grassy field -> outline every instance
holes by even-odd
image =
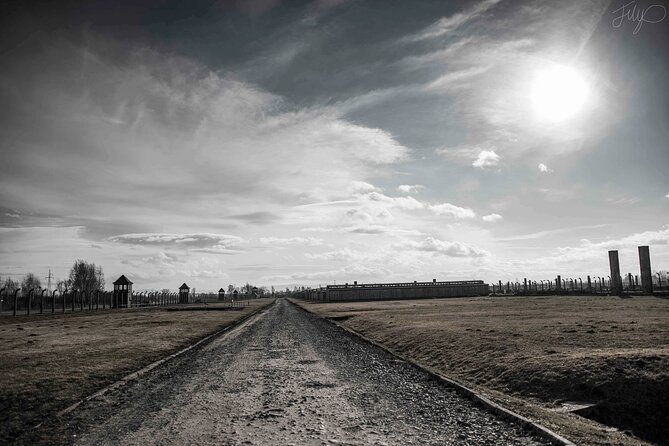
[[[661,444],[669,443],[669,300],[651,297],[626,298],[581,296],[546,297],[493,297],[399,301],[343,303],[299,303],[309,310],[330,318],[399,354],[479,391],[494,400],[544,425],[579,444],[606,445],[636,445],[647,444],[638,437]],[[587,403],[595,405],[580,412],[583,416],[568,411],[570,403]]]
[[[181,311],[169,311],[165,308],[96,311],[67,314],[43,315],[0,318],[0,444],[4,444],[22,430],[32,427],[58,411],[100,389],[122,377],[182,348],[270,303],[271,299],[250,300],[250,305],[230,310],[216,304],[206,305],[209,310],[217,307],[222,311],[198,311],[205,306],[183,306]]]

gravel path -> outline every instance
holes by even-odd
[[[266,311],[202,347],[167,363],[128,385],[82,405],[68,416],[66,440],[79,445],[291,445],[466,445],[541,445],[544,441],[475,405],[430,376],[282,299]]]

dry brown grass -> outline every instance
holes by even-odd
[[[665,445],[668,437],[669,391],[669,300],[651,297],[628,298],[580,296],[548,297],[501,297],[319,304],[299,302],[310,310],[331,318],[399,354],[476,389],[518,412],[536,420],[579,444],[604,444],[638,445],[647,443],[573,413],[558,413],[563,402],[584,402],[597,404],[587,416]]]
[[[47,417],[127,374],[180,349],[270,303],[271,299],[250,300],[250,305],[233,310],[217,311],[168,311],[162,308],[86,312],[82,313],[9,317],[0,317],[0,427],[0,443],[9,440],[21,430],[32,427]],[[207,309],[216,308],[217,304],[209,304]]]

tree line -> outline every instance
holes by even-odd
[[[80,259],[75,261],[70,271],[67,279],[58,281],[55,285],[55,289],[62,293],[66,290],[73,290],[84,291],[88,293],[98,290],[103,292],[105,284],[104,274],[102,267]],[[41,280],[34,273],[28,273],[19,281],[8,277],[3,280],[0,276],[0,288],[4,288],[6,293],[12,294],[18,289],[23,293],[28,293],[31,289],[37,291],[43,289]]]

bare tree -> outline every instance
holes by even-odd
[[[59,293],[63,293],[68,286],[67,281],[65,280],[59,280],[56,285],[56,289],[57,289]]]
[[[36,293],[41,288],[41,282],[37,276],[32,273],[28,273],[23,279],[21,283],[22,293],[26,294],[32,289],[34,289]]]
[[[76,260],[69,274],[68,285],[71,288],[89,293],[95,290],[103,290],[104,284],[104,276],[101,267],[96,267],[95,263],[88,263],[83,260]]]
[[[20,288],[20,284],[12,279],[8,277],[9,278],[6,278],[2,286],[7,294],[12,294],[16,289]]]
[[[104,274],[101,266],[98,266],[96,269],[97,282],[98,290],[104,290],[105,284]]]

